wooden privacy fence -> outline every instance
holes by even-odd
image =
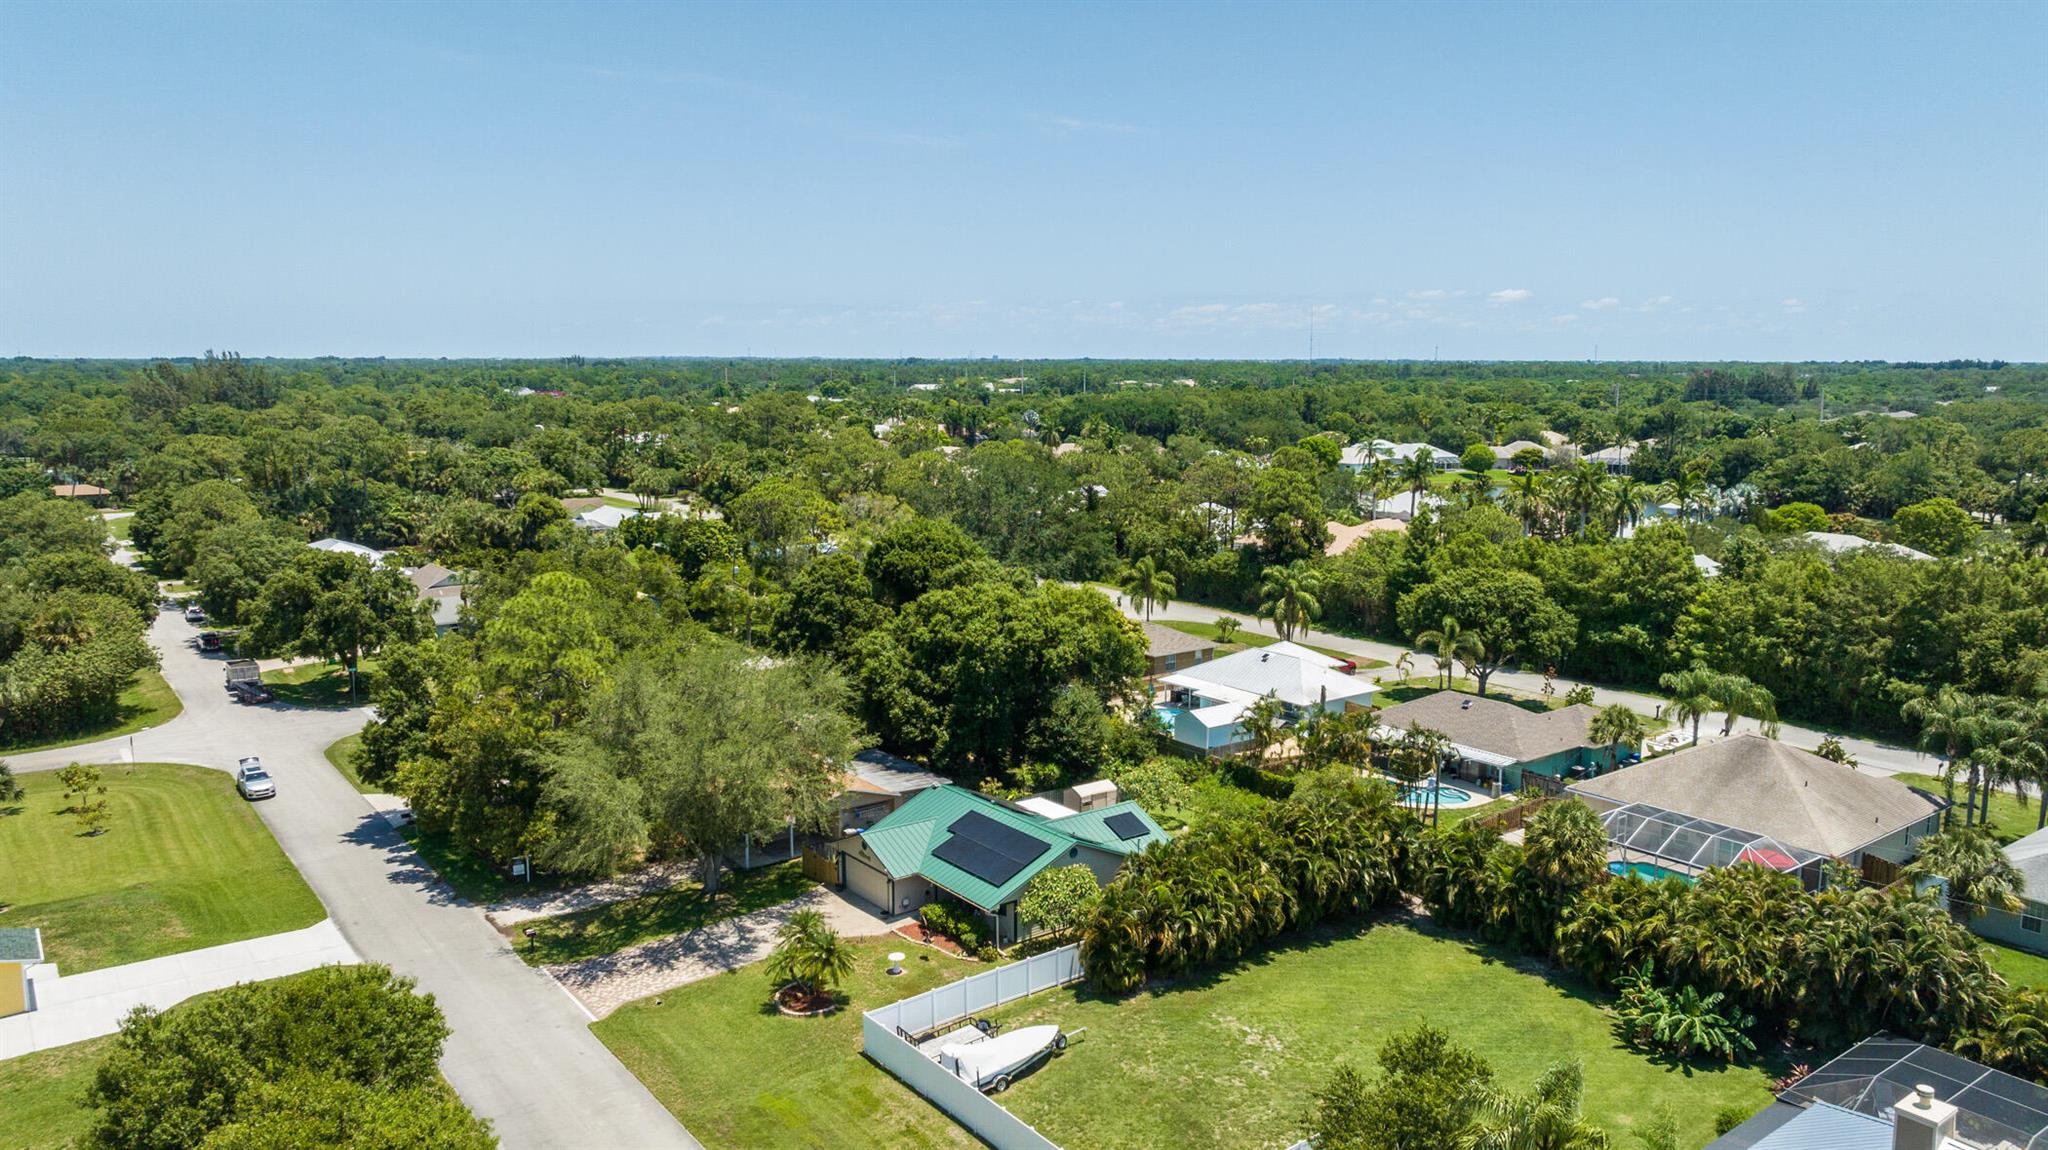
[[[1543,807],[1559,800],[1557,796],[1546,795],[1526,799],[1500,811],[1477,816],[1472,821],[1477,824],[1504,834],[1524,827],[1531,816]]]
[[[837,863],[835,859],[805,847],[801,854],[801,870],[804,875],[814,881],[828,885],[838,885],[840,878]]]

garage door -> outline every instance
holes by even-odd
[[[850,853],[842,852],[841,857],[848,892],[866,901],[876,908],[886,912],[891,911],[891,885],[887,875]]]

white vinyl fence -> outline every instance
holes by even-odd
[[[918,1051],[908,1038],[1026,996],[1070,983],[1082,978],[1077,946],[1070,945],[987,971],[866,1013],[863,1017],[863,1050],[866,1055],[998,1150],[1061,1150],[1056,1145],[975,1088]]]

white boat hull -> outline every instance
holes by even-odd
[[[1056,1024],[1026,1027],[970,1043],[948,1045],[940,1049],[938,1061],[940,1065],[963,1080],[981,1088],[1008,1076],[1034,1060],[1058,1040],[1061,1032]]]

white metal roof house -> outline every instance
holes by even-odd
[[[1426,491],[1418,493],[1404,491],[1376,501],[1373,506],[1373,520],[1390,519],[1406,524],[1422,509],[1438,510],[1449,502],[1442,496]]]
[[[1289,719],[1298,719],[1314,710],[1341,712],[1352,704],[1365,705],[1377,688],[1344,671],[1345,662],[1284,640],[1266,647],[1243,650],[1157,679],[1168,697],[1155,709],[1177,743],[1195,752],[1213,757],[1240,751],[1248,740],[1238,722],[1260,699],[1277,698]]]
[[[1460,467],[1460,455],[1426,443],[1398,443],[1382,439],[1374,439],[1368,444],[1354,444],[1344,449],[1340,455],[1340,464],[1354,471],[1360,470],[1375,457],[1403,461],[1411,460],[1418,451],[1428,455],[1439,469],[1454,469]]]
[[[1916,561],[1932,561],[1934,557],[1918,550],[1897,544],[1873,541],[1856,535],[1833,532],[1808,531],[1803,534],[1803,538],[1830,555],[1841,555],[1876,547],[1881,553]]]
[[[308,546],[313,549],[327,552],[354,555],[374,565],[382,562],[386,553],[357,543],[331,537],[311,542]]]
[[[615,528],[627,520],[640,517],[644,515],[659,516],[660,512],[646,512],[607,504],[582,511],[575,515],[573,521],[576,526],[590,530],[603,531]]]

